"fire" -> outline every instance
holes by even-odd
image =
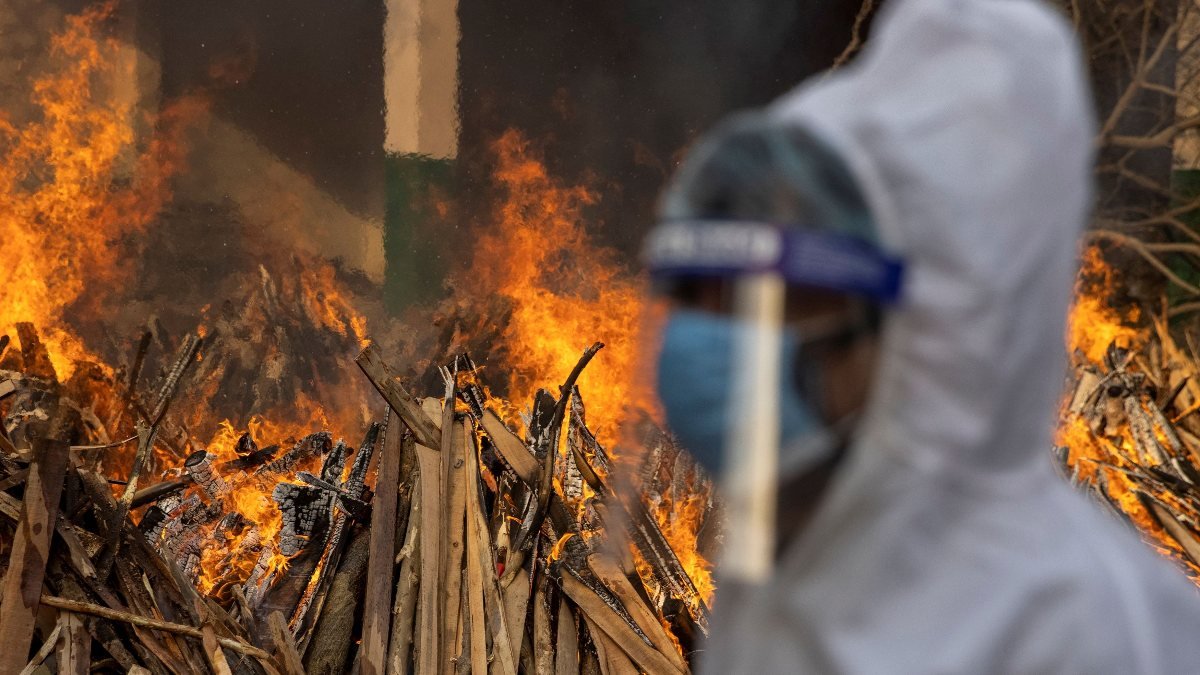
[[[1066,333],[1066,344],[1074,369],[1089,368],[1102,369],[1110,345],[1136,351],[1143,349],[1150,339],[1147,329],[1137,327],[1142,315],[1135,305],[1121,311],[1113,306],[1113,300],[1122,296],[1120,282],[1114,269],[1105,262],[1101,249],[1088,245],[1083,251]],[[1106,430],[1106,436],[1100,436],[1083,417],[1072,412],[1070,394],[1065,401],[1055,439],[1056,446],[1068,448],[1068,465],[1079,480],[1095,483],[1101,481],[1105,491],[1126,515],[1161,548],[1171,551],[1179,545],[1162,535],[1162,529],[1137,498],[1137,486],[1130,477],[1119,469],[1130,469],[1134,462],[1145,461],[1138,453],[1127,422],[1117,429]],[[1097,463],[1114,466],[1118,469],[1108,468]]]
[[[272,497],[272,490],[279,481],[278,476],[256,476],[251,472],[232,471],[219,473],[229,488],[218,496],[224,514],[239,513],[249,524],[238,532],[224,532],[219,540],[211,537],[218,523],[207,524],[202,544],[198,585],[201,592],[210,593],[224,580],[241,581],[248,578],[264,547],[273,553],[264,576],[287,566],[287,558],[279,551],[278,536],[282,526],[282,514]],[[277,424],[258,416],[252,416],[245,431],[240,431],[228,420],[223,420],[205,449],[216,457],[212,462],[216,467],[239,458],[235,448],[242,433],[248,433],[260,449],[276,443],[285,451],[291,443],[316,429],[328,428],[323,409],[302,396],[298,401],[298,410],[307,411],[310,421],[291,424]],[[296,470],[315,472],[320,468],[321,457],[309,457]]]
[[[615,251],[596,245],[585,228],[585,208],[599,198],[586,187],[558,185],[522,134],[510,130],[492,144],[497,162],[495,179],[507,197],[475,244],[477,252],[462,285],[469,295],[481,297],[499,296],[511,304],[511,314],[500,335],[505,355],[509,399],[515,402],[531,402],[537,390],[560,382],[572,369],[584,348],[595,339],[606,344],[579,380],[597,435],[611,439],[628,409],[654,410],[653,396],[635,386],[641,335],[644,283],[619,265]]]
[[[1083,249],[1073,303],[1068,318],[1067,346],[1069,353],[1078,354],[1092,364],[1101,364],[1110,343],[1125,349],[1138,349],[1146,342],[1142,332],[1134,327],[1140,319],[1140,313],[1136,305],[1123,312],[1119,311],[1112,306],[1113,299],[1120,296],[1118,283],[1113,269],[1106,264],[1099,249],[1093,245]]]
[[[95,305],[104,299],[96,291],[117,285],[128,268],[120,260],[122,241],[143,231],[161,209],[167,196],[166,183],[179,168],[185,154],[181,137],[192,121],[204,114],[207,104],[197,97],[179,100],[157,117],[155,137],[141,149],[136,147],[130,108],[102,92],[102,83],[133,75],[114,71],[116,43],[98,36],[99,25],[111,15],[115,4],[107,3],[68,18],[65,30],[52,38],[52,70],[32,83],[32,102],[41,116],[18,124],[0,111],[0,238],[4,243],[5,264],[0,267],[0,331],[11,332],[15,322],[29,321],[38,326],[59,379],[69,377],[76,361],[98,361],[68,324],[68,314],[80,303]]]
[[[119,305],[130,274],[139,268],[139,246],[173,196],[172,181],[184,167],[189,132],[204,122],[210,107],[206,96],[196,93],[165,102],[152,114],[117,96],[113,84],[134,79],[133,64],[119,54],[130,47],[104,35],[105,25],[114,15],[117,2],[104,2],[66,19],[63,29],[54,36],[44,70],[30,82],[31,117],[17,119],[12,112],[0,111],[0,234],[5,261],[0,266],[0,334],[16,335],[15,324],[31,322],[43,341],[58,380],[63,383],[86,364],[101,374],[94,396],[119,399],[114,369],[89,341]],[[254,313],[244,324],[217,321],[206,308],[197,312],[200,335],[211,338],[215,324],[236,353],[233,366],[214,365],[206,380],[191,383],[174,398],[170,423],[188,433],[168,444],[160,433],[151,468],[142,474],[142,485],[178,471],[188,453],[201,448],[212,454],[212,469],[227,489],[212,497],[195,485],[184,494],[220,502],[220,514],[239,514],[245,523],[219,530],[219,520],[203,525],[197,584],[203,592],[218,591],[222,581],[244,581],[264,548],[271,553],[267,573],[288,563],[277,547],[282,517],[271,493],[281,476],[262,478],[221,466],[239,457],[234,447],[244,430],[261,447],[277,444],[286,452],[293,440],[329,427],[357,433],[365,387],[349,365],[350,384],[321,381],[335,373],[301,372],[306,386],[282,404],[258,412],[243,424],[214,413],[214,400],[224,387],[262,385],[232,378],[243,360],[262,359],[261,369],[268,380],[279,369],[281,334],[305,347],[319,343],[324,351],[346,347],[346,364],[366,341],[367,325],[329,263],[296,256],[274,262],[293,275],[272,279],[266,268],[245,270],[252,299],[239,315]],[[126,444],[97,458],[98,466],[114,479],[124,477],[132,466],[133,444]],[[132,436],[132,413],[114,414],[119,405],[93,411],[112,427],[99,442]],[[321,459],[316,456],[292,470],[317,470]],[[336,406],[328,409],[315,401],[336,396]],[[143,371],[143,387],[155,377]],[[287,354],[298,361],[304,354]]]
[[[600,197],[584,186],[564,186],[554,179],[526,137],[511,129],[492,144],[496,160],[495,179],[506,198],[496,210],[495,220],[476,241],[476,251],[467,278],[459,283],[469,297],[501,296],[512,310],[506,324],[500,327],[509,399],[517,404],[532,401],[538,388],[553,388],[573,368],[587,344],[596,339],[606,343],[578,381],[587,405],[589,423],[601,441],[611,443],[622,423],[636,415],[662,419],[648,380],[637,372],[644,365],[647,319],[652,319],[645,281],[620,266],[617,252],[597,245],[586,229],[586,208]],[[706,603],[715,591],[710,563],[697,551],[697,534],[703,518],[707,493],[698,488],[696,492],[673,501],[664,499],[650,508],[664,534]],[[501,411],[515,424],[518,410]],[[636,461],[641,457],[621,457],[617,460]]]

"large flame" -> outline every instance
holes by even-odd
[[[118,44],[98,36],[98,25],[112,14],[114,4],[108,3],[68,18],[65,30],[52,38],[52,69],[32,84],[32,102],[41,115],[18,126],[0,112],[0,231],[5,263],[0,264],[0,331],[10,332],[16,322],[30,321],[39,327],[58,377],[68,378],[78,360],[97,361],[67,324],[67,312],[90,291],[92,302],[102,302],[103,290],[116,284],[128,269],[119,258],[121,240],[142,231],[160,211],[168,193],[166,184],[183,159],[182,131],[207,108],[204,100],[194,97],[177,100],[154,121],[158,133],[143,148],[136,148],[130,106],[104,94],[103,83],[133,75],[113,71]]]
[[[205,119],[209,108],[206,96],[194,93],[168,102],[151,114],[115,94],[114,83],[134,79],[131,62],[119,55],[130,47],[103,36],[104,24],[115,14],[116,2],[106,2],[66,18],[64,28],[53,37],[43,73],[32,80],[29,99],[35,114],[19,121],[0,110],[0,247],[0,335],[13,335],[16,323],[31,322],[42,339],[58,379],[65,382],[85,361],[100,369],[111,388],[114,370],[88,342],[80,325],[101,322],[119,306],[123,284],[140,263],[138,246],[172,197],[172,180],[185,166],[187,132]],[[177,470],[187,453],[200,447],[215,455],[214,467],[237,458],[234,445],[246,430],[260,446],[283,445],[320,429],[359,431],[350,421],[361,417],[360,390],[344,386],[338,408],[331,412],[301,390],[275,409],[253,411],[244,429],[214,413],[209,403],[221,386],[258,387],[261,382],[226,382],[230,372],[222,371],[177,396],[171,413],[191,434],[190,447],[155,446],[155,465],[141,479],[154,481],[165,470]],[[261,370],[268,379],[280,358],[277,335],[288,318],[300,316],[293,324],[338,337],[326,343],[348,344],[347,356],[366,341],[366,324],[327,262],[289,259],[286,251],[277,265],[295,276],[272,281],[266,270],[244,270],[250,290],[260,285],[258,304],[240,309],[258,314],[233,327],[238,348],[261,344],[265,356],[241,348],[237,359],[262,358]],[[281,568],[287,561],[277,552],[281,515],[271,496],[279,477],[257,478],[250,472],[216,470],[229,489],[217,497],[224,513],[241,513],[251,527],[213,539],[216,523],[207,524],[201,544],[199,587],[207,592],[223,580],[243,580],[257,559],[256,551],[244,544],[251,531],[275,554],[269,565]],[[101,465],[114,478],[124,477],[133,462],[131,444],[106,452]],[[325,394],[319,372],[305,376],[315,394]],[[131,434],[129,415],[119,416],[122,437]],[[321,458],[312,458],[294,470],[316,470]],[[196,320],[211,321],[202,310]],[[281,301],[289,304],[284,308],[270,306]]]
[[[1105,260],[1099,246],[1084,246],[1067,327],[1066,344],[1073,368],[1079,373],[1087,367],[1105,371],[1104,362],[1110,345],[1133,351],[1144,349],[1150,338],[1148,329],[1138,326],[1142,316],[1136,305],[1120,310],[1113,304],[1124,295],[1117,273]],[[1132,463],[1140,460],[1128,425],[1099,436],[1083,417],[1070,410],[1071,399],[1065,400],[1055,440],[1056,446],[1068,448],[1067,463],[1079,480],[1093,482],[1103,479],[1104,490],[1125,514],[1162,549],[1173,549],[1178,545],[1163,535],[1161,528],[1138,499],[1136,485],[1127,474],[1106,466],[1133,469]]]
[[[467,278],[459,287],[469,296],[489,297],[493,292],[506,300],[511,314],[499,329],[510,402],[528,405],[539,388],[553,389],[577,363],[583,349],[596,339],[606,344],[579,379],[579,387],[587,404],[589,425],[610,449],[621,424],[637,415],[661,420],[649,380],[638,369],[646,367],[644,345],[653,319],[643,279],[632,274],[618,262],[618,254],[597,244],[586,229],[586,208],[600,197],[584,186],[564,186],[552,176],[532,144],[521,133],[510,130],[492,144],[496,165],[494,176],[505,197],[489,226],[475,242],[476,249]],[[714,589],[710,563],[697,551],[697,533],[704,519],[707,493],[700,491],[673,499],[665,494],[650,510],[703,598],[710,602]],[[636,462],[642,458],[621,456],[618,460]],[[516,410],[503,411],[515,422]]]
[[[510,303],[511,315],[500,329],[506,357],[504,367],[510,400],[521,405],[532,400],[538,388],[552,388],[569,373],[586,347],[597,339],[606,345],[578,381],[588,403],[589,421],[601,437],[610,440],[629,409],[653,410],[653,398],[635,383],[643,314],[644,283],[619,265],[615,252],[595,244],[585,226],[585,209],[599,197],[586,187],[559,185],[522,135],[510,130],[492,144],[497,161],[495,178],[505,193],[505,200],[496,211],[495,219],[476,241],[476,252],[463,290],[481,297],[496,293]]]

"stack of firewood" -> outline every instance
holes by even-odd
[[[389,432],[382,451],[372,520],[362,621],[362,641],[355,662],[362,673],[496,672],[501,673],[686,673],[689,669],[684,649],[708,625],[705,603],[641,499],[614,494],[609,456],[588,430],[576,378],[601,345],[590,347],[556,394],[540,392],[528,420],[525,442],[505,425],[490,406],[485,390],[476,383],[474,368],[464,356],[442,372],[446,385],[443,397],[419,400],[410,395],[371,347],[358,358],[362,368],[403,423],[403,434]],[[346,664],[335,660],[320,667],[334,673]],[[632,546],[615,543],[627,536]]]
[[[1057,456],[1069,480],[1090,494],[1118,518],[1139,530],[1148,542],[1169,553],[1193,576],[1200,574],[1200,413],[1200,362],[1193,337],[1186,333],[1182,349],[1165,317],[1152,322],[1151,329],[1123,344],[1112,343],[1100,363],[1083,362],[1076,365],[1073,392],[1063,411]]]
[[[6,561],[0,621],[0,672],[302,673],[315,672],[685,673],[691,647],[707,628],[707,607],[648,507],[688,490],[709,491],[703,479],[679,469],[662,481],[661,467],[684,461],[665,439],[648,454],[642,495],[624,481],[619,491],[609,455],[587,428],[584,403],[574,382],[600,345],[589,349],[556,395],[540,391],[524,421],[524,441],[495,411],[511,407],[490,398],[466,355],[441,369],[445,388],[440,397],[419,400],[410,395],[372,347],[357,360],[390,408],[388,420],[371,426],[355,451],[321,431],[288,445],[259,448],[247,434],[237,441],[237,459],[220,461],[201,447],[163,477],[147,469],[172,427],[166,412],[202,347],[194,335],[181,340],[152,392],[129,399],[116,384],[92,377],[89,406],[80,405],[78,387],[56,383],[31,327],[22,327],[21,348],[4,363],[35,372],[0,371],[0,563]],[[262,525],[227,507],[229,486],[248,477],[260,480],[282,514],[282,526],[266,541]],[[102,445],[81,445],[92,434],[87,420],[103,397],[132,410],[131,437]],[[199,585],[199,557],[205,537],[234,543],[226,560],[255,560],[247,570],[230,566],[218,584]],[[95,458],[122,445],[137,447],[130,473],[112,477]]]

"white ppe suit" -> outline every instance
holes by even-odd
[[[884,321],[879,368],[872,395],[847,457],[805,530],[782,554],[772,579],[747,597],[715,598],[713,635],[701,656],[702,673],[846,673],[1200,673],[1200,596],[1182,574],[1055,474],[1050,451],[1064,372],[1064,326],[1081,230],[1090,204],[1094,119],[1077,42],[1065,20],[1032,0],[890,0],[881,12],[865,51],[848,67],[802,86],[767,109],[780,123],[802,125],[830,145],[846,161],[872,208],[883,245],[907,260],[902,301]]]

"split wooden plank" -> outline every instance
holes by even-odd
[[[578,629],[575,619],[568,602],[564,600],[559,603],[557,625],[555,653],[555,675],[580,675],[580,657],[579,650]]]
[[[442,491],[440,457],[440,452],[418,442],[416,447],[419,469],[420,528],[422,533],[420,551],[420,583],[417,603],[415,672],[423,674],[439,673],[440,618],[439,613],[441,544],[440,535],[443,529],[441,518]]]
[[[287,675],[304,675],[305,672],[301,658],[298,652],[292,635],[281,612],[273,611],[268,617],[269,634],[276,651],[277,662],[283,672]]]
[[[62,629],[60,643],[56,657],[59,675],[86,675],[90,672],[92,640],[82,616],[72,612],[61,612],[59,618],[59,625]]]
[[[670,658],[648,644],[639,636],[590,588],[575,576],[574,572],[565,568],[561,578],[563,591],[597,627],[625,652],[637,665],[648,672],[659,674],[673,674],[682,675],[685,671],[677,668]]]
[[[680,671],[687,671],[687,664],[659,620],[647,606],[630,581],[617,567],[612,560],[599,553],[594,553],[588,557],[588,565],[596,576],[618,599],[643,633],[647,635],[659,652],[668,657]]]
[[[627,655],[618,647],[617,643],[602,630],[595,621],[585,615],[585,619],[599,658],[600,671],[604,675],[639,675],[639,671],[633,664]],[[656,674],[656,671],[648,671]]]
[[[503,600],[507,626],[509,627],[511,649],[513,654],[520,654],[524,637],[523,628],[530,598],[528,590],[530,584],[528,571],[519,568],[514,575],[513,581],[503,588]]]
[[[443,418],[443,428],[449,428],[451,432],[442,434],[444,444],[441,453],[445,484],[444,529],[442,534],[441,591],[441,607],[440,612],[442,623],[441,639],[442,673],[448,675],[454,671],[454,657],[458,654],[457,643],[462,596],[466,488],[469,480],[463,447],[467,431],[465,421],[454,422],[453,417],[454,402],[451,397],[445,405],[450,414]]]
[[[0,673],[18,672],[23,668],[33,637],[37,611],[47,564],[69,457],[69,443],[64,440],[35,439],[33,457],[3,585],[3,598],[0,602],[0,646]]]
[[[470,535],[468,541],[470,548],[468,564],[478,567],[481,577],[487,625],[492,638],[495,661],[494,671],[500,675],[516,675],[519,653],[508,649],[513,643],[506,617],[505,606],[501,599],[495,556],[481,498],[481,491],[479,460],[473,434],[468,434],[464,443],[464,453],[470,479],[467,489],[467,515]]]
[[[356,363],[391,407],[404,421],[414,433],[419,444],[429,448],[439,448],[441,443],[441,431],[422,409],[416,398],[409,393],[398,380],[393,370],[382,358],[373,344],[367,346],[356,359]]]
[[[402,559],[392,611],[392,630],[388,647],[386,671],[390,675],[406,675],[413,638],[418,592],[420,561],[420,540],[421,506],[418,487],[418,497],[411,500],[404,545],[399,555]],[[404,455],[414,452],[415,439],[406,433],[404,440]]]
[[[499,418],[491,409],[484,411],[481,421],[484,429],[501,455],[525,484],[534,485],[541,472],[541,468],[536,459],[526,446]]]
[[[467,576],[468,590],[467,594],[468,614],[465,622],[469,637],[465,639],[469,646],[471,668],[472,672],[487,673],[485,601],[483,572],[478,562],[481,556],[480,541],[477,530],[478,526],[476,519],[472,518],[468,524],[467,557],[468,555]],[[505,644],[495,640],[496,652],[505,652]]]
[[[62,627],[62,623],[57,623],[54,628],[46,637],[42,645],[32,658],[19,673],[19,675],[32,675],[38,671],[45,660],[54,649],[58,641]]]
[[[391,622],[391,610],[392,574],[394,566],[396,521],[400,479],[403,426],[397,417],[392,417],[381,445],[378,473],[372,507],[368,569],[365,588],[360,666],[363,675],[384,675]]]
[[[554,646],[551,636],[551,627],[549,599],[546,574],[540,574],[533,598],[533,653],[536,673],[552,673],[554,669]]]

